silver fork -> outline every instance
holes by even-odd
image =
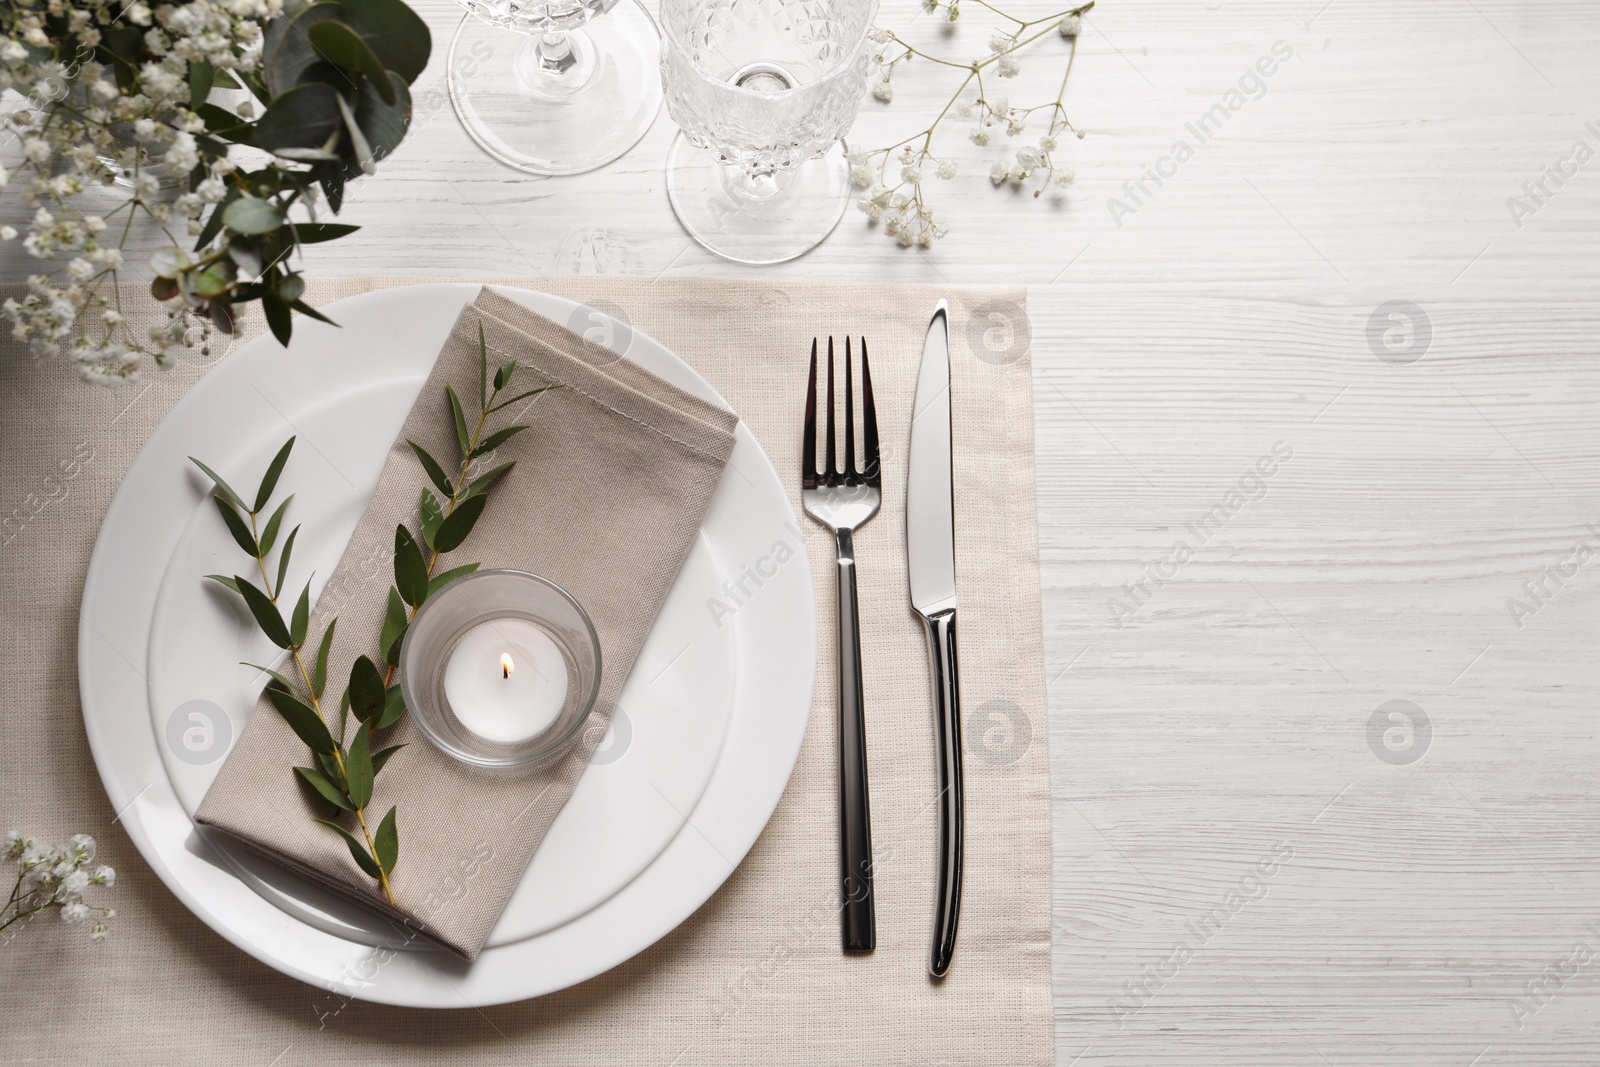
[[[840,763],[841,874],[843,886],[842,933],[844,950],[864,953],[876,947],[863,693],[853,532],[877,514],[882,499],[878,432],[865,338],[861,340],[863,459],[858,469],[855,448],[854,389],[850,338],[845,341],[843,471],[838,466],[835,449],[834,343],[829,337],[825,437],[826,470],[816,469],[817,341],[813,341],[805,410],[802,449],[802,502],[807,515],[834,532],[837,552],[837,612]]]

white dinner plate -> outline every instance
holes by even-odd
[[[522,1000],[581,982],[637,954],[682,922],[720,886],[769,819],[793,768],[809,712],[816,653],[815,610],[804,544],[782,483],[745,425],[698,537],[624,689],[612,727],[536,854],[477,961],[469,965],[433,948],[398,944],[387,924],[193,825],[193,813],[253,709],[262,679],[239,661],[270,662],[273,651],[236,603],[202,576],[236,571],[242,558],[206,497],[209,486],[185,457],[198,455],[236,485],[251,486],[287,435],[299,438],[279,490],[295,492],[290,521],[301,524],[289,586],[310,580],[318,597],[355,595],[355,588],[322,589],[375,488],[384,458],[462,306],[478,291],[476,285],[432,284],[381,290],[326,307],[339,329],[301,319],[287,352],[268,336],[243,346],[193,388],[148,439],[108,509],[85,581],[79,638],[80,686],[88,738],[114,808],[146,860],[179,898],[216,931],[266,964],[342,995],[408,1006],[452,1007]],[[597,309],[525,289],[502,293],[617,350],[667,380],[716,404],[727,404],[693,369],[661,345]],[[387,559],[360,563],[361,577],[387,582]],[[470,893],[470,885],[443,871],[445,896]]]

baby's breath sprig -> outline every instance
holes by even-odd
[[[878,47],[879,78],[873,85],[873,96],[882,103],[892,102],[894,71],[917,60],[964,72],[964,76],[934,119],[925,128],[886,147],[875,149],[849,148],[847,154],[852,185],[863,192],[857,204],[870,222],[882,221],[885,234],[905,246],[927,247],[949,231],[926,200],[923,183],[929,173],[943,180],[955,177],[956,161],[936,154],[933,144],[941,126],[950,116],[976,120],[968,139],[980,146],[988,145],[996,128],[1011,138],[1022,134],[1036,114],[1047,118],[1047,128],[1036,143],[1026,144],[993,165],[989,177],[994,186],[1036,184],[1033,196],[1038,197],[1053,184],[1063,188],[1073,182],[1074,172],[1057,158],[1065,135],[1084,136],[1071,122],[1064,102],[1084,15],[1095,6],[1095,1],[1035,19],[1021,19],[984,0],[968,0],[1003,18],[1007,24],[990,36],[988,56],[963,62],[933,55],[913,46],[892,30],[875,27],[868,36]],[[993,78],[1014,78],[1020,71],[1017,53],[1052,33],[1069,39],[1071,47],[1055,99],[1020,109],[995,92]],[[959,21],[961,0],[923,0],[923,9],[932,15],[942,12],[949,24]],[[967,95],[975,85],[976,97]]]
[[[112,867],[104,865],[91,866],[96,854],[96,841],[88,834],[75,834],[63,845],[46,845],[18,830],[11,830],[5,836],[4,855],[16,863],[16,879],[8,901],[0,909],[0,932],[50,909],[57,909],[61,920],[71,926],[93,921],[90,929],[91,941],[102,942],[108,934],[107,921],[116,914],[112,908],[88,904],[84,898],[90,887],[110,888],[115,884],[116,872]]]

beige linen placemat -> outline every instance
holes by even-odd
[[[563,294],[622,318],[684,356],[730,401],[763,445],[799,505],[797,470],[804,359],[812,335],[868,335],[884,450],[884,511],[857,536],[878,902],[878,950],[868,958],[843,958],[830,901],[837,875],[835,666],[831,542],[825,530],[801,516],[822,625],[814,710],[800,759],[772,822],[721,891],[672,934],[636,958],[585,984],[528,1003],[427,1012],[359,1003],[279,975],[210,932],[155,878],[116,824],[84,739],[76,686],[77,605],[94,537],[111,495],[146,434],[204,369],[199,359],[116,392],[77,385],[63,365],[35,366],[9,341],[0,350],[0,672],[7,773],[0,777],[0,820],[54,838],[88,830],[120,872],[111,940],[92,946],[80,928],[38,923],[0,946],[0,1058],[12,1063],[55,1062],[67,1048],[75,1058],[119,1063],[390,1064],[950,1064],[1031,1065],[1052,1063],[1049,788],[1037,557],[1030,363],[1022,291],[590,277],[490,280]],[[967,787],[966,881],[959,945],[949,979],[935,987],[924,977],[935,875],[935,765],[925,647],[906,592],[903,528],[905,451],[916,367],[928,316],[939,296],[952,300],[952,384]],[[313,283],[313,303],[419,279],[373,279]]]

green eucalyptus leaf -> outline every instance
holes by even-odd
[[[372,755],[372,763],[375,776],[379,774],[391,757],[407,745],[399,744],[376,751]]]
[[[236,186],[230,186],[223,199],[213,207],[193,247],[197,250],[207,247],[222,229],[225,210],[244,193]]]
[[[486,438],[469,454],[473,458],[492,452],[507,441],[519,433],[529,428],[527,425],[513,425],[502,429],[491,434]]]
[[[314,82],[293,87],[275,98],[256,124],[254,138],[257,146],[270,152],[285,148],[322,149],[331,135],[341,129],[342,123],[338,104],[339,94],[333,86],[324,83]]]
[[[269,518],[263,529],[259,544],[260,554],[264,557],[268,555],[275,544],[282,520],[290,503],[294,498],[292,493],[282,501],[278,507]]]
[[[508,461],[492,468],[469,484],[463,496],[464,498],[474,496],[485,492],[500,478],[515,466],[515,461]]]
[[[316,821],[335,830],[345,839],[353,859],[365,874],[373,878],[379,878],[382,872],[377,863],[367,851],[363,843],[343,827],[329,820],[317,819]]]
[[[335,750],[335,745],[326,725],[316,711],[290,692],[270,686],[265,692],[269,700],[299,738],[314,752],[331,755]]]
[[[312,23],[306,31],[311,43],[324,58],[350,71],[358,71],[375,81],[387,82],[383,63],[367,43],[354,29],[340,21],[330,19]],[[392,104],[392,92],[386,99]]]
[[[560,388],[560,385],[550,385],[526,391],[499,403],[488,409],[490,414],[497,412],[511,405],[550,390]]]
[[[212,574],[205,577],[216,582],[235,593],[239,593],[239,589],[237,583],[233,578],[221,575]]]
[[[387,664],[393,666],[398,664],[399,652],[402,640],[408,625],[408,620],[404,603],[397,589],[391,585],[379,642],[379,647]]]
[[[447,385],[446,389],[461,455],[468,458],[472,451],[471,436],[461,403],[452,386]]]
[[[322,636],[314,662],[312,681],[313,694],[320,699],[324,691],[327,673],[328,659],[338,620],[336,616],[329,624]]]
[[[480,411],[488,409],[488,399],[487,349],[484,329],[480,318],[478,325],[478,336],[480,355],[479,377],[480,391]]]
[[[270,668],[247,662],[241,664],[266,674],[271,678],[271,683],[284,690],[292,692],[293,687],[290,681],[283,675],[277,671]]]
[[[363,655],[357,658],[351,667],[348,690],[351,710],[360,723],[368,723],[380,717],[384,710],[386,698],[382,674],[376,664],[368,657]]]
[[[436,593],[446,585],[458,578],[474,572],[479,568],[480,563],[471,563],[448,570],[435,576],[430,580],[428,592],[429,597]]]
[[[349,811],[354,810],[344,796],[339,788],[321,772],[313,768],[298,766],[294,768],[301,778],[312,786],[319,795],[342,810]]]
[[[224,225],[234,232],[247,235],[258,235],[277,229],[283,224],[284,216],[282,209],[267,200],[252,196],[242,196],[227,207],[223,219]]]
[[[258,512],[264,509],[280,477],[295,442],[296,438],[291,435],[280,449],[269,465],[259,486],[253,511]]]
[[[445,499],[454,497],[454,489],[448,476],[439,462],[424,448],[414,441],[408,439],[407,443],[416,455],[428,477]]]
[[[385,695],[385,706],[382,714],[372,726],[374,730],[385,729],[395,724],[406,713],[406,709],[399,685],[397,685],[390,688]]]
[[[204,463],[191,456],[190,460],[210,478],[222,496],[241,510],[249,510],[242,497],[231,488],[220,476]]]
[[[292,224],[299,244],[312,244],[334,240],[359,230],[360,226],[345,224],[308,222]]]
[[[259,554],[258,546],[244,518],[220,495],[214,495],[212,498],[230,533],[240,548],[247,554],[253,557]]]
[[[378,864],[386,874],[392,873],[397,863],[399,846],[396,819],[396,808],[392,806],[381,822],[374,836],[374,847]]]
[[[247,277],[260,277],[265,265],[257,248],[249,241],[243,237],[235,237],[228,242],[228,254]]]
[[[338,324],[299,298],[291,303],[291,307],[295,310],[306,316],[329,325],[338,327]]]
[[[307,32],[308,27],[319,21],[343,17],[343,9],[336,3],[300,5],[300,10],[292,14],[286,9],[279,17],[267,20],[264,29],[261,65],[270,98],[276,100],[304,81],[313,67],[326,62],[313,44]]]
[[[347,685],[340,698],[339,707],[340,719],[339,724],[340,728],[339,732],[341,743],[346,733],[350,706],[349,690]]]
[[[358,730],[344,760],[347,781],[349,786],[349,799],[356,809],[365,808],[371,800],[374,778],[370,749],[370,731]]]
[[[215,72],[211,63],[201,60],[190,60],[188,66],[188,75],[191,109],[197,111],[205,104],[214,82]]]
[[[278,647],[288,649],[293,645],[289,631],[278,609],[266,594],[242,577],[235,574],[234,578],[241,596],[264,633]]]
[[[363,174],[371,174],[375,172],[375,163],[373,151],[353,112],[343,96],[339,95],[336,99],[345,128],[350,138],[350,155],[352,160]]]
[[[429,579],[427,566],[420,549],[410,531],[403,524],[396,527],[394,568],[395,584],[403,600],[414,608],[420,606],[427,596]]]
[[[341,19],[361,36],[387,69],[394,72],[407,84],[414,82],[427,65],[431,51],[431,35],[426,23],[404,0],[340,0]]]
[[[435,550],[441,553],[446,553],[460,546],[465,540],[483,511],[488,499],[485,495],[479,495],[463,501],[444,519],[435,537]]]
[[[275,588],[280,591],[284,588],[289,563],[296,538],[300,526],[296,525],[291,531],[279,555]]]
[[[285,274],[279,278],[274,287],[275,294],[285,305],[289,305],[300,298],[304,291],[305,285],[303,277],[298,274]]]
[[[304,644],[309,622],[309,604],[310,583],[309,579],[293,610],[290,627],[291,640],[294,646],[298,647]]]
[[[419,512],[420,516],[419,524],[424,543],[429,549],[433,548],[435,535],[443,517],[442,505],[427,487],[423,487],[420,492]]]
[[[496,391],[502,390],[508,385],[515,370],[517,364],[514,359],[513,361],[497,369],[494,379],[494,383]]]
[[[273,335],[282,346],[287,346],[292,336],[292,317],[289,305],[280,300],[272,292],[264,293],[261,300],[263,311]]]
[[[343,792],[344,789],[344,778],[338,762],[332,753],[315,753],[315,757],[318,764],[322,769],[325,777]]]

